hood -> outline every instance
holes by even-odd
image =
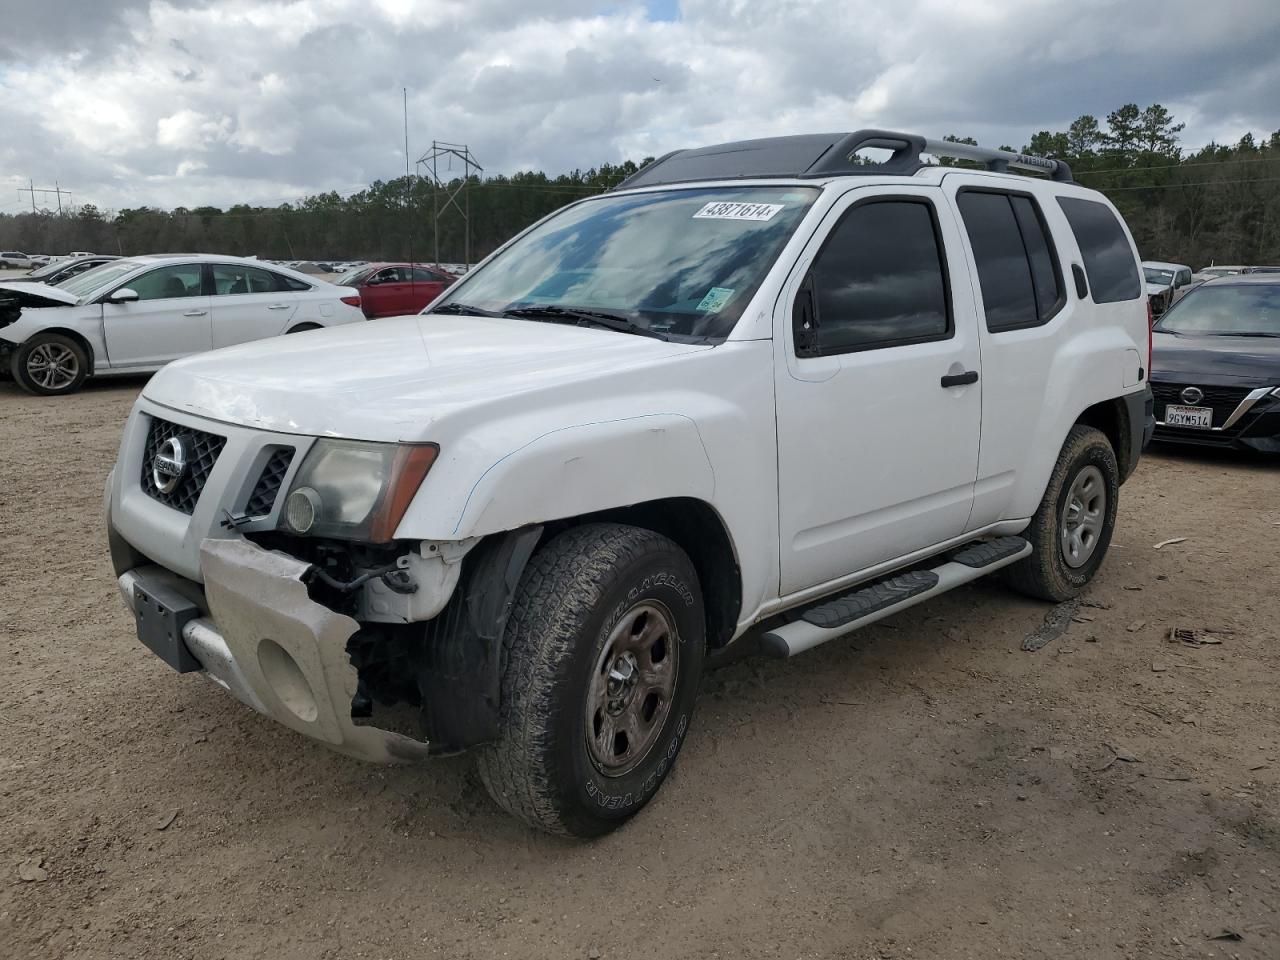
[[[0,281],[0,298],[4,298],[10,293],[22,295],[23,299],[19,300],[19,306],[48,306],[73,305],[79,302],[79,298],[60,288],[43,283],[28,281]]]
[[[1280,385],[1280,338],[1212,336],[1179,336],[1155,330],[1152,339],[1151,379],[1251,387]]]
[[[144,395],[154,402],[200,416],[279,432],[390,441],[430,439],[432,421],[456,409],[557,387],[575,381],[618,376],[647,363],[711,348],[610,331],[512,319],[429,315],[378,320],[269,339],[193,356],[166,366],[145,386]]]
[[[1163,284],[1153,283],[1149,281],[1144,281],[1145,291],[1148,297],[1155,295],[1161,294],[1171,289],[1172,284]]]

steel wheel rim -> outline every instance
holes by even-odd
[[[600,652],[592,672],[585,713],[585,735],[588,752],[597,769],[607,777],[620,777],[632,771],[643,761],[659,737],[669,713],[679,673],[679,639],[674,619],[666,606],[656,600],[646,600],[633,605],[614,625]]]
[[[61,389],[72,384],[79,372],[79,362],[73,350],[63,344],[55,343],[43,343],[36,346],[29,354],[26,361],[26,370],[32,381],[42,388],[52,390]]]
[[[1094,554],[1100,541],[1105,521],[1107,502],[1106,485],[1102,472],[1095,466],[1090,465],[1083,468],[1075,477],[1068,492],[1060,526],[1060,539],[1063,558],[1067,565],[1073,569],[1084,566]]]

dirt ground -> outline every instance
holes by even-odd
[[[594,843],[564,842],[528,830],[493,807],[465,757],[414,768],[375,768],[336,756],[243,707],[197,676],[178,676],[137,642],[111,577],[100,519],[101,487],[139,382],[96,384],[75,397],[41,401],[0,383],[0,798],[0,958],[112,958],[707,958],[1280,957],[1280,720],[1275,682],[1280,661],[1280,463],[1156,450],[1123,489],[1116,543],[1069,631],[1035,654],[1020,649],[1048,608],[981,582],[788,662],[745,660],[707,676],[690,740],[659,798],[620,832]],[[1173,626],[1218,630],[1203,647],[1166,640]]]

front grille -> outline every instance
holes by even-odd
[[[193,512],[210,473],[226,443],[224,437],[154,418],[149,427],[142,464],[141,475],[142,488],[149,496],[166,505],[187,514]],[[160,490],[153,476],[153,462],[159,449],[171,438],[177,438],[183,445],[186,465],[177,485],[167,493]]]
[[[1221,387],[1196,385],[1204,394],[1203,400],[1192,406],[1207,406],[1213,409],[1213,426],[1220,427],[1250,391],[1246,388]],[[1189,405],[1182,399],[1181,394],[1184,389],[1193,384],[1181,383],[1151,383],[1155,401],[1155,416],[1158,421],[1165,421],[1165,407],[1170,404],[1175,405]]]
[[[270,513],[292,461],[295,451],[293,447],[276,447],[264,467],[245,507],[244,515],[254,517],[264,516]]]

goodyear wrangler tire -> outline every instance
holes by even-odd
[[[651,799],[672,767],[688,731],[706,646],[703,603],[694,569],[684,552],[668,538],[638,527],[599,523],[569,529],[541,547],[531,560],[518,587],[505,634],[499,740],[480,749],[476,759],[482,780],[498,805],[532,825],[556,833],[592,838],[617,828]]]
[[[1078,424],[1071,429],[1059,455],[1041,503],[1023,536],[1033,544],[1033,554],[1004,569],[1005,580],[1022,593],[1041,599],[1060,602],[1074,597],[1090,582],[1103,561],[1114,531],[1119,488],[1119,470],[1114,452],[1105,434],[1094,428]]]

